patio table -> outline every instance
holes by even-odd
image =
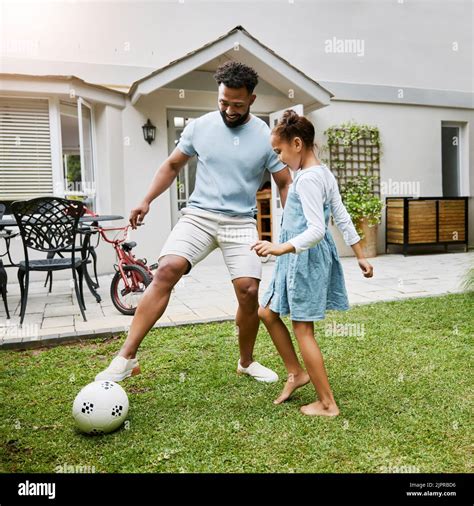
[[[123,219],[123,216],[117,215],[99,215],[95,216],[89,215],[84,215],[79,220],[80,223],[94,223],[104,221],[113,221]],[[17,223],[14,217],[8,218],[4,216],[0,221],[0,231],[3,227],[12,226],[17,226]]]
[[[97,226],[99,222],[113,221],[123,219],[123,216],[117,215],[99,215],[95,216],[91,215],[84,215],[79,219],[79,223],[86,224],[90,224],[93,226]],[[99,287],[91,278],[87,268],[87,262],[84,274],[84,278],[90,291],[97,301],[97,302],[101,302],[101,298],[95,289]],[[9,217],[3,217],[0,221],[0,238],[2,237],[1,232],[5,227],[13,227],[18,226],[16,220],[13,216]],[[81,248],[81,252],[83,256],[83,259],[86,259],[85,255],[88,250],[90,242],[90,236],[99,232],[93,231],[85,234],[84,243]],[[16,267],[19,265],[12,262],[10,255],[10,245],[11,239],[4,237],[6,244],[6,252],[3,256],[7,255],[10,260],[10,264],[3,264],[4,267]]]

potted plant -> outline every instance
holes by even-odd
[[[377,231],[378,225],[381,221],[383,201],[373,193],[373,182],[374,178],[371,176],[358,176],[345,184],[340,190],[341,196],[344,204],[354,224],[357,231],[361,238],[361,244],[365,257],[369,258],[377,256]]]

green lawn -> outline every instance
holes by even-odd
[[[470,472],[469,455],[472,433],[469,429],[469,415],[472,411],[472,377],[470,371],[473,329],[473,294],[457,295],[358,306],[347,312],[332,312],[316,326],[334,394],[342,414],[334,419],[305,417],[299,413],[299,406],[314,400],[314,391],[310,384],[298,391],[292,401],[278,407],[271,403],[282,387],[285,370],[262,323],[254,357],[279,372],[280,383],[265,385],[235,374],[238,349],[233,323],[184,326],[153,331],[145,340],[139,355],[143,374],[122,382],[131,400],[127,426],[110,435],[97,437],[83,436],[75,430],[70,408],[77,392],[105,367],[120,347],[123,336],[105,341],[98,339],[47,349],[0,352],[0,470],[4,472],[54,472],[57,465],[94,466],[97,472],[395,472]],[[326,324],[332,322],[364,325],[365,336],[324,336]]]

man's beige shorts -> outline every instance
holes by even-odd
[[[193,267],[215,249],[219,247],[222,251],[224,260],[227,266],[232,280],[241,277],[249,277],[261,279],[262,273],[262,265],[260,257],[250,247],[259,239],[255,219],[251,218],[231,217],[221,213],[216,213],[195,208],[184,207],[181,211],[181,216],[171,232],[161,251],[159,258],[169,254],[182,256],[188,260],[191,265],[185,274],[188,274]]]

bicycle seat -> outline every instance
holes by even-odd
[[[133,248],[137,246],[137,243],[134,241],[128,241],[130,242],[125,242],[122,244],[122,248],[126,251],[128,252],[132,250]]]

